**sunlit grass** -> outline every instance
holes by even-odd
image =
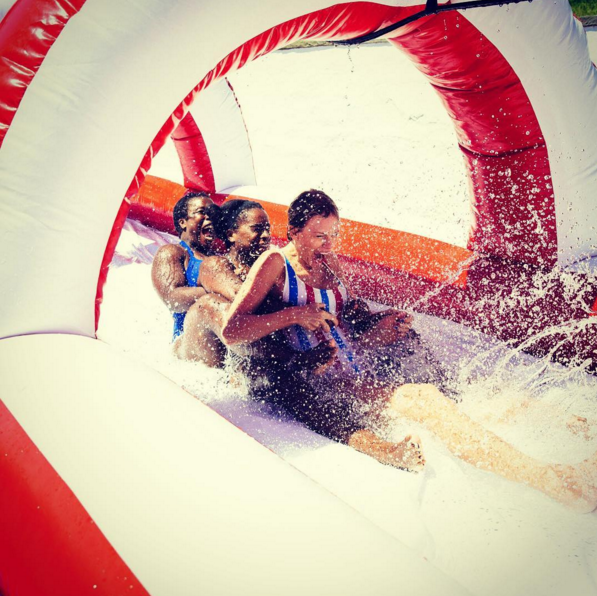
[[[570,4],[573,11],[578,17],[582,16],[597,15],[597,0],[570,0]]]

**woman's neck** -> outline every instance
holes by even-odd
[[[294,243],[291,242],[288,246],[287,254],[299,267],[299,271],[297,271],[299,277],[316,278],[327,277],[327,269],[325,265],[325,258],[321,255],[316,255],[312,252],[304,252],[299,250]]]
[[[182,242],[183,240],[187,244],[192,251],[196,257],[202,259],[209,255],[209,251],[195,240],[191,239],[187,234],[183,233],[180,238]]]
[[[241,253],[233,246],[228,253],[227,257],[231,264],[233,265],[235,273],[244,281],[255,259],[251,261],[250,257]]]

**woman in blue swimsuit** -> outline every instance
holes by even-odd
[[[310,350],[320,342],[333,340],[337,344],[338,355],[320,367],[319,375],[310,374],[312,386],[325,397],[349,398],[370,408],[365,420],[377,414],[382,421],[385,415],[393,412],[425,426],[441,439],[454,454],[477,467],[530,486],[580,511],[593,511],[597,506],[597,454],[574,466],[545,463],[523,453],[471,419],[458,409],[458,405],[430,384],[409,384],[400,386],[377,382],[366,367],[366,349],[393,344],[409,332],[410,321],[402,312],[390,311],[379,319],[355,341],[341,317],[342,302],[347,298],[342,289],[342,272],[333,249],[340,230],[338,211],[333,201],[322,192],[313,190],[302,194],[290,205],[288,234],[291,242],[281,250],[272,249],[258,258],[227,312],[221,333],[225,343],[232,345],[254,342],[276,330],[285,329],[289,339],[298,350]],[[400,445],[384,442],[366,426],[348,435],[346,443],[385,463],[403,468],[416,469],[425,465],[418,441],[408,437]],[[276,299],[291,306],[278,313],[275,321],[258,314],[263,303]],[[321,317],[314,316],[309,324],[297,320],[295,309],[304,309],[306,305]]]
[[[216,208],[208,194],[200,192],[187,192],[176,204],[173,211],[173,222],[181,243],[162,246],[156,253],[152,266],[152,282],[160,297],[172,313],[174,322],[173,329],[174,352],[181,358],[188,358],[189,347],[183,333],[187,313],[206,292],[199,282],[199,275],[202,262],[211,252],[211,247],[215,237],[213,223]],[[213,358],[212,366],[223,358],[225,351],[221,346],[209,351]]]

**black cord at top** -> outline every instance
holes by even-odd
[[[439,7],[437,0],[427,0],[425,9],[393,24],[368,34],[351,39],[334,41],[333,43],[343,45],[353,45],[376,39],[403,26],[426,16],[454,10],[463,10],[473,8],[496,6],[501,6],[507,4],[513,4],[523,2],[531,2],[534,0],[473,0],[456,4],[446,4]]]

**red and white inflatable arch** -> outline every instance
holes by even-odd
[[[188,180],[219,190],[254,178],[248,142],[230,157],[217,133],[226,112],[215,93],[231,102],[222,79],[232,69],[297,39],[348,39],[380,29],[424,8],[412,2],[261,1],[258,6],[238,1],[17,0],[0,24],[0,164],[2,229],[0,349],[1,407],[0,510],[0,591],[4,594],[63,594],[314,593],[326,578],[326,593],[461,593],[460,589],[350,509],[156,373],[128,362],[94,338],[104,277],[130,201],[141,186],[153,158],[170,135],[202,161],[200,171],[187,168]],[[503,262],[502,291],[509,292],[513,276],[534,267],[564,266],[595,255],[597,175],[597,73],[589,59],[582,30],[563,0],[446,13],[421,19],[388,35],[392,43],[408,54],[440,93],[457,129],[460,147],[469,168],[474,216],[469,249]],[[574,319],[588,316],[597,291],[590,281],[571,298],[560,281],[560,299],[573,302]],[[484,259],[463,284],[478,276],[483,287],[488,261]],[[406,269],[413,284],[441,282]],[[456,309],[471,310],[474,300],[467,294]],[[380,286],[401,275],[390,268]],[[196,115],[184,120],[197,96]]]

